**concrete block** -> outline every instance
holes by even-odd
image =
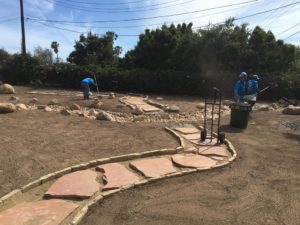
[[[84,217],[88,211],[88,207],[84,206],[86,207],[83,207],[73,219],[71,223],[73,225],[78,225]]]
[[[71,173],[71,167],[68,167],[64,169],[59,171],[55,172],[55,177],[58,178],[69,173]]]
[[[27,192],[29,190],[39,186],[42,184],[40,179],[36,180],[26,185],[21,188],[22,193]]]

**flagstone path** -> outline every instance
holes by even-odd
[[[163,111],[161,109],[155,106],[151,105],[146,102],[145,102],[143,98],[139,97],[125,96],[127,97],[123,97],[121,101],[123,101],[132,108],[138,108],[145,112],[146,113],[159,112]]]
[[[198,128],[189,125],[184,127],[177,127],[168,130],[177,136],[185,146],[183,150],[175,154],[159,155],[154,151],[148,152],[148,157],[140,158],[124,158],[127,156],[122,156],[125,161],[106,163],[104,159],[99,160],[105,164],[95,165],[88,168],[81,165],[73,168],[82,168],[82,170],[71,172],[72,170],[67,171],[69,173],[58,178],[52,182],[39,200],[35,201],[25,201],[23,197],[13,205],[6,207],[4,199],[0,200],[0,209],[6,209],[0,213],[0,225],[52,225],[69,224],[73,225],[78,224],[88,210],[89,206],[94,203],[101,200],[104,196],[149,182],[153,180],[165,179],[174,176],[182,175],[200,170],[206,170],[227,164],[235,158],[236,153],[225,144],[217,145],[210,142],[201,142]],[[140,99],[133,98],[131,102],[139,103]],[[132,154],[129,156],[136,156],[136,154]]]

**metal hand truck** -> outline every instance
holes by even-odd
[[[213,137],[213,129],[215,124],[214,123],[214,115],[216,110],[218,115],[217,130],[217,142],[218,144],[222,144],[224,142],[225,138],[225,133],[221,132],[220,131],[220,124],[221,112],[222,94],[218,88],[214,87],[213,90],[213,101],[209,102],[206,95],[205,99],[205,103],[204,118],[204,128],[201,132],[200,137],[201,137],[201,141],[204,142],[207,138],[207,113],[207,106],[210,105],[211,105],[212,109],[211,115],[210,134],[210,140],[212,143]]]

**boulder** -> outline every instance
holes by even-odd
[[[167,113],[161,113],[160,116],[161,120],[162,119],[168,120],[171,119],[170,115]]]
[[[137,107],[132,111],[132,114],[136,115],[140,115],[144,114],[143,110],[141,108]]]
[[[102,107],[103,103],[97,99],[95,99],[91,104],[89,107],[92,108],[100,109]]]
[[[223,105],[228,106],[232,105],[234,102],[230,100],[223,100]]]
[[[58,105],[59,103],[57,99],[53,99],[49,101],[48,105]]]
[[[274,109],[279,109],[280,107],[277,103],[273,103],[269,106],[272,107]]]
[[[140,116],[134,116],[134,117],[133,121],[136,122],[142,122],[146,120],[146,116],[142,115],[138,115]]]
[[[124,104],[117,104],[116,107],[121,109],[122,108],[126,107],[125,106]]]
[[[45,109],[46,106],[44,105],[37,105],[37,109],[41,110]]]
[[[20,104],[16,104],[16,110],[27,110],[28,109],[26,105],[21,103]]]
[[[14,94],[15,92],[15,91],[12,85],[7,84],[4,84],[0,85],[0,94]]]
[[[116,93],[111,92],[110,94],[109,92],[109,97],[110,99],[114,99],[116,97],[115,94]]]
[[[75,103],[73,104],[72,104],[69,106],[70,110],[80,110],[81,107],[77,104]]]
[[[198,103],[196,107],[201,110],[205,108],[205,103],[199,103],[199,105]]]
[[[97,115],[96,119],[99,120],[114,121],[116,120],[108,113],[104,111],[100,111]]]
[[[15,111],[16,111],[16,106],[14,104],[10,103],[0,103],[0,114],[3,113],[11,113]]]
[[[52,112],[53,110],[53,109],[47,106],[44,108],[45,113],[46,112]]]
[[[268,105],[262,105],[260,106],[259,106],[257,110],[260,111],[269,111],[270,109]]]
[[[284,108],[282,112],[283,114],[296,115],[300,115],[300,106],[296,106],[290,105],[288,107]]]
[[[63,115],[67,115],[65,116],[71,115],[71,112],[70,111],[66,109],[63,109],[59,112]]]
[[[15,101],[19,101],[19,98],[15,96],[11,96],[10,100]]]
[[[40,101],[36,98],[31,98],[33,99],[29,100],[29,103],[34,104],[38,103]]]
[[[88,116],[93,116],[97,117],[98,113],[95,109],[90,109],[88,112]]]
[[[166,107],[166,111],[168,112],[172,112],[177,113],[181,110],[180,109],[178,106],[174,105]]]

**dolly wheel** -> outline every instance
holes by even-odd
[[[221,144],[224,143],[225,137],[225,133],[221,132],[222,133],[219,133],[218,139]]]
[[[207,134],[206,130],[202,130],[204,131],[201,131],[201,141],[205,141],[207,136]]]

